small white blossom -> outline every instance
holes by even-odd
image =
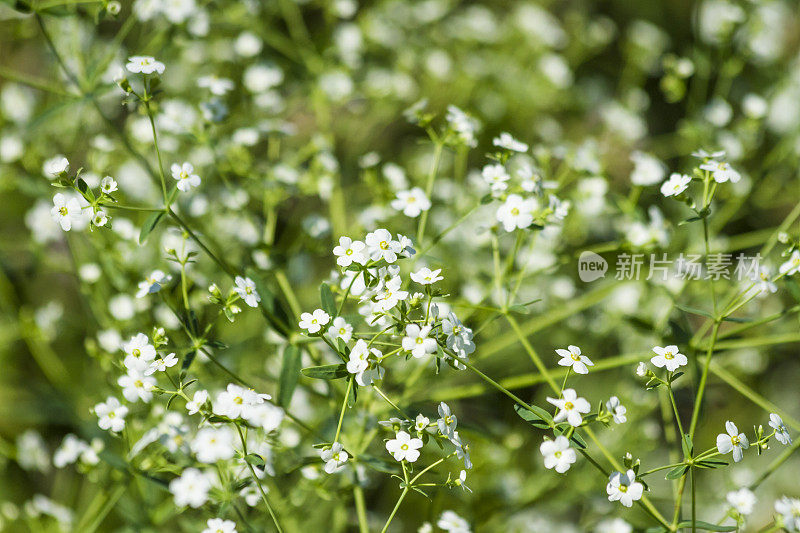
[[[409,462],[415,462],[420,456],[419,448],[423,445],[422,440],[418,438],[412,438],[406,431],[399,431],[394,439],[387,441],[386,446],[387,451],[392,454],[395,460],[399,462],[405,460]]]
[[[545,440],[540,446],[540,452],[544,458],[544,464],[547,469],[554,469],[559,473],[565,473],[577,459],[576,451],[570,448],[568,439],[562,435],[558,435],[554,440]]]
[[[121,432],[125,426],[125,417],[128,412],[128,408],[120,404],[119,400],[114,397],[108,397],[106,401],[95,405],[94,411],[98,418],[98,426],[102,429],[114,432]]]
[[[67,172],[69,169],[69,162],[67,158],[61,155],[58,155],[45,161],[43,165],[43,172],[47,177],[51,178],[57,177],[63,173]]]
[[[756,498],[753,492],[746,488],[742,488],[736,491],[727,492],[726,499],[729,505],[738,513],[745,516],[751,514],[751,513],[756,502]]]
[[[148,363],[140,359],[136,359],[131,365],[127,365],[127,374],[120,377],[117,381],[118,385],[123,388],[123,396],[130,402],[136,402],[140,399],[147,404],[152,398],[153,394],[152,390],[156,383],[155,378],[146,374],[149,367]]]
[[[127,70],[133,73],[152,74],[152,73],[163,74],[165,67],[163,63],[150,56],[133,56],[128,59],[128,63],[126,65]]]
[[[559,366],[570,367],[578,374],[588,374],[588,366],[594,366],[593,362],[586,356],[582,354],[580,348],[574,345],[569,345],[567,349],[556,349],[556,353],[562,358],[558,361]]]
[[[437,421],[437,425],[440,432],[446,437],[451,438],[455,433],[458,421],[456,415],[452,414],[449,406],[442,401],[438,407],[438,413],[440,417]]]
[[[532,198],[524,199],[520,196],[516,194],[512,194],[507,197],[505,202],[498,208],[496,216],[497,219],[508,233],[518,228],[523,229],[528,227],[532,224],[534,219],[533,214],[538,206],[536,200]]]
[[[700,169],[706,170],[712,173],[713,179],[718,183],[723,183],[729,181],[736,183],[740,181],[741,175],[727,163],[712,160],[700,165]]]
[[[451,510],[447,510],[443,512],[436,525],[440,528],[450,533],[470,533],[471,529],[468,522]]]
[[[348,453],[343,448],[342,444],[336,441],[330,448],[326,448],[320,451],[320,456],[323,462],[325,462],[324,471],[329,474],[332,474],[337,472],[343,468],[349,457]]]
[[[233,289],[236,294],[249,306],[255,308],[261,300],[260,296],[257,292],[255,282],[248,277],[236,276],[235,279],[235,286]]]
[[[506,132],[502,132],[499,136],[493,139],[493,145],[502,148],[512,151],[523,153],[528,151],[529,146],[525,143],[514,139],[512,135]]]
[[[186,505],[194,508],[198,508],[205,504],[208,500],[208,493],[212,487],[213,477],[211,473],[204,473],[195,468],[187,468],[182,472],[181,476],[171,481],[168,488],[174,497],[175,505],[180,507]]]
[[[414,218],[419,216],[423,211],[427,211],[431,207],[431,203],[424,191],[420,187],[415,187],[409,190],[397,192],[397,197],[391,203],[391,207],[396,210],[402,211],[404,215]]]
[[[226,78],[222,78],[214,75],[204,76],[197,79],[197,86],[203,88],[207,88],[213,95],[222,96],[233,90],[235,86],[232,80]]]
[[[71,198],[61,193],[56,193],[53,198],[53,206],[51,210],[51,214],[54,221],[58,223],[64,231],[70,231],[75,225],[76,229],[83,222],[83,213],[78,199],[74,197]]]
[[[652,351],[657,354],[651,358],[651,363],[658,368],[666,367],[668,371],[673,372],[680,367],[686,365],[688,361],[687,357],[679,352],[677,345],[669,345],[665,347],[655,346]]]
[[[122,349],[126,355],[124,362],[125,368],[131,368],[139,361],[149,362],[155,359],[157,354],[154,346],[150,344],[148,337],[144,333],[139,333],[122,345]]]
[[[147,278],[138,284],[139,289],[136,295],[137,298],[141,298],[147,295],[159,292],[164,284],[168,283],[171,279],[171,277],[160,270],[154,270]]]
[[[201,182],[201,178],[196,174],[194,174],[194,168],[192,164],[188,162],[184,162],[183,164],[172,164],[170,168],[172,176],[177,182],[177,188],[183,192],[187,192],[191,189],[199,186]]]
[[[107,195],[118,190],[118,185],[112,176],[107,176],[102,179],[101,184],[101,191]]]
[[[779,415],[775,413],[770,414],[769,426],[775,430],[775,437],[781,444],[789,446],[792,442],[791,436],[789,434],[788,430],[784,424],[782,419]]]
[[[629,470],[625,473],[617,472],[612,473],[606,488],[609,501],[620,501],[624,507],[631,507],[634,501],[640,500],[643,494],[643,487],[642,483],[635,481],[636,475],[633,470]]]
[[[431,270],[426,267],[424,267],[419,270],[410,274],[411,279],[417,283],[423,285],[429,285],[437,282],[443,280],[443,277],[439,275],[442,269]]]
[[[627,411],[626,407],[621,404],[617,396],[612,396],[606,403],[606,407],[607,411],[611,414],[615,423],[620,424],[625,423],[627,419],[626,415]]]
[[[743,450],[749,448],[749,441],[744,433],[739,433],[736,425],[732,421],[727,421],[725,426],[727,433],[718,434],[716,442],[718,451],[722,454],[733,453],[733,457],[735,462],[741,461],[743,457]]]
[[[366,235],[365,241],[370,257],[373,261],[378,261],[382,259],[391,264],[397,261],[398,255],[402,250],[400,243],[392,238],[392,236],[387,229],[378,229]]]
[[[209,395],[207,390],[197,390],[193,395],[191,400],[186,403],[186,408],[189,414],[195,414],[200,411],[202,407],[208,399]]]
[[[435,352],[437,344],[435,339],[427,337],[431,330],[431,326],[427,326],[421,327],[416,324],[410,324],[406,326],[406,334],[402,341],[402,346],[403,350],[408,351],[416,358],[420,358],[428,354]]]
[[[800,531],[800,499],[783,496],[782,498],[776,501],[774,506],[775,510],[780,516],[783,527],[788,531],[794,533]]]
[[[148,368],[145,372],[145,375],[150,375],[156,372],[164,372],[168,368],[175,366],[178,362],[178,360],[175,353],[169,353],[166,357],[162,358],[158,358],[151,362]]]
[[[582,422],[582,415],[591,412],[591,406],[587,400],[578,396],[575,390],[570,388],[563,391],[562,398],[555,399],[548,397],[547,401],[558,408],[559,410],[553,421],[557,423],[566,420],[571,426],[578,427]]]
[[[780,266],[779,269],[780,274],[788,276],[792,275],[796,273],[800,270],[800,250],[794,250],[791,255],[789,259]]]
[[[493,192],[500,192],[505,190],[509,187],[507,183],[510,177],[504,166],[500,164],[488,164],[483,167],[482,172],[482,176],[486,183],[490,185]]]
[[[691,181],[691,177],[684,174],[672,173],[667,181],[664,182],[661,186],[661,192],[665,197],[676,196],[685,191]]]
[[[348,267],[354,262],[362,265],[366,264],[369,258],[366,252],[366,246],[364,242],[360,241],[355,241],[346,236],[339,237],[339,245],[333,248],[333,252],[337,259],[337,264],[342,267]]]
[[[317,309],[311,313],[305,312],[301,314],[301,319],[299,323],[299,327],[306,330],[310,333],[316,333],[320,331],[322,327],[328,324],[330,320],[330,315],[321,309]]]
[[[353,326],[346,321],[343,317],[339,316],[334,319],[331,326],[329,327],[327,333],[333,340],[340,339],[347,343],[351,340],[353,331]]]

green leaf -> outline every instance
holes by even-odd
[[[666,479],[678,479],[684,476],[687,471],[691,468],[687,465],[679,465],[671,470],[665,475]]]
[[[675,307],[688,313],[707,317],[713,319],[714,317],[710,312],[676,303]]]
[[[678,226],[680,226],[694,222],[702,220],[702,218],[697,216],[693,217],[691,217],[684,220],[678,223]]]
[[[509,306],[508,311],[520,314],[526,315],[530,313],[530,312],[525,306],[520,304]]]
[[[685,434],[681,441],[683,452],[686,457],[691,457],[694,451],[692,439],[689,434]]]
[[[337,311],[333,294],[328,284],[324,282],[320,284],[320,292],[322,307],[331,317],[335,317]]]
[[[330,380],[343,378],[349,375],[346,369],[346,364],[329,364],[331,365],[314,366],[301,369],[302,374],[308,377],[316,379],[323,379]]]
[[[715,460],[702,460],[695,463],[695,466],[702,468],[714,469],[726,466],[729,464],[728,462]]]
[[[514,408],[518,415],[524,420],[528,422],[535,427],[542,429],[552,428],[553,424],[553,420],[551,415],[545,410],[535,406],[530,406],[530,409],[519,404],[515,404]]]
[[[725,321],[737,323],[744,323],[753,322],[754,318],[742,317],[733,317],[727,316],[722,318],[723,321]]]
[[[735,531],[739,528],[736,526],[726,526],[708,523],[703,521],[695,520],[694,523],[694,527],[699,530],[713,531],[718,532],[726,532]],[[690,519],[677,524],[677,529],[686,528],[693,528],[693,523]]]
[[[247,462],[254,466],[261,468],[265,466],[265,461],[260,455],[253,453],[248,453],[244,458]]]
[[[285,408],[289,406],[300,375],[302,361],[300,349],[295,345],[290,344],[285,347],[283,352],[281,372],[279,378],[279,389],[277,399],[278,405]]]
[[[139,244],[143,244],[145,242],[149,235],[156,227],[165,214],[162,210],[157,212],[155,212],[148,216],[141,228],[139,238]]]

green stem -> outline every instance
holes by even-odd
[[[261,481],[256,474],[254,468],[245,458],[245,462],[249,469],[252,478],[255,482],[276,528],[279,533],[283,531],[276,515],[270,503],[266,493],[262,486]],[[237,424],[233,424],[236,426],[243,448],[243,453],[246,457],[248,453],[247,451],[246,440],[240,426]]]
[[[426,195],[428,200],[432,200],[431,196],[443,149],[443,143],[440,141],[436,141],[435,144],[433,160],[427,180],[426,187]],[[421,246],[425,231],[427,222],[429,209],[422,212],[417,233],[417,241]]]

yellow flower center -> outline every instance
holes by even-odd
[[[384,250],[388,249],[388,242],[386,241],[382,241],[379,243],[379,247]]]
[[[571,353],[571,358],[575,361],[579,361],[580,359],[580,355],[573,353]]]
[[[62,207],[59,209],[59,213],[63,216],[67,216],[68,215],[68,211],[66,207]]]
[[[518,208],[512,208],[510,212],[511,212],[511,214],[516,216],[520,214],[520,212]]]
[[[410,447],[406,444],[402,444],[401,447],[402,450],[408,450],[409,448]]]
[[[628,488],[626,485],[620,485],[619,490],[624,493],[627,492]]]
[[[566,408],[564,409],[570,410],[574,408],[574,404],[571,402],[566,402],[564,407]]]

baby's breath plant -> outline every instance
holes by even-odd
[[[360,531],[590,531],[595,532],[800,531],[797,359],[800,255],[798,17],[791,3],[711,0],[682,5],[593,2],[301,1],[16,0],[0,2],[0,182],[3,186],[0,251],[0,531]]]

